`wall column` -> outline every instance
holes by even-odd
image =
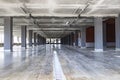
[[[71,44],[73,47],[74,43],[74,33],[72,31],[71,36]]]
[[[116,16],[115,23],[115,31],[116,35],[115,33],[116,37],[116,50],[120,50],[120,13],[117,18]]]
[[[94,27],[95,33],[95,51],[103,51],[103,23],[102,18],[98,17],[97,17],[95,18],[94,19],[94,25],[95,29]]]
[[[74,31],[73,33],[73,46],[75,46],[76,39],[76,35]]]
[[[4,20],[4,50],[7,51],[12,51],[13,49],[12,50],[13,37],[13,33],[12,35],[13,31],[12,32],[13,28],[13,18],[11,17],[5,17]]]
[[[37,33],[35,31],[34,36],[34,46],[38,45],[37,44]]]
[[[75,45],[78,46],[78,31],[75,31],[75,37],[76,35],[75,40]]]
[[[21,26],[21,47],[26,48],[26,36],[27,26]]]
[[[86,48],[86,27],[82,27],[81,30],[81,48]]]
[[[81,34],[79,30],[78,35],[78,45],[80,48],[81,44]]]
[[[30,30],[29,31],[29,45],[31,48],[32,44],[32,32],[34,31]]]
[[[70,39],[69,37],[70,41],[70,45],[72,45],[72,32],[70,35]]]
[[[39,34],[37,34],[37,45],[39,45]]]
[[[107,43],[106,36],[107,38],[106,33],[106,25],[107,25],[104,21],[103,24],[103,45],[105,49],[107,47]]]
[[[50,45],[51,43],[51,37],[50,39]]]

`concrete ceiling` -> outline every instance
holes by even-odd
[[[96,17],[116,17],[120,12],[120,0],[112,0],[114,1],[108,0],[0,0],[0,25],[2,26],[4,25],[3,21],[5,16],[10,16],[14,17],[13,19],[14,29],[16,30],[20,30],[20,27],[23,25],[27,25],[29,30],[31,29],[45,37],[62,37],[66,35],[75,30],[79,30],[81,28],[79,27],[88,26],[92,26],[93,24],[93,18]]]

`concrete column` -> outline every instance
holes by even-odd
[[[69,44],[69,36],[67,34],[66,38],[66,42],[68,46]]]
[[[120,13],[117,18],[116,16],[115,22],[115,26],[116,38],[116,50],[120,50]]]
[[[34,33],[34,46],[38,45],[37,44],[37,33]]]
[[[75,46],[76,39],[76,35],[74,31],[73,34],[73,38],[74,36],[73,41],[73,46]]]
[[[63,44],[63,41],[61,37],[60,41],[61,39],[61,44]]]
[[[40,38],[41,41],[42,46],[43,44],[43,37],[41,37],[41,40]]]
[[[78,31],[75,31],[75,37],[76,35],[75,40],[75,46],[78,46]]]
[[[39,36],[39,45],[43,44],[42,43],[42,39],[40,35]]]
[[[12,35],[13,31],[12,32],[13,28],[13,18],[11,17],[5,17],[4,20],[4,50],[7,51],[12,51],[12,47],[13,39],[12,40],[13,37],[13,33]]]
[[[39,46],[41,43],[41,38],[39,34],[38,36],[38,40],[39,44],[38,42]]]
[[[41,37],[41,44],[43,45],[44,44],[43,37]]]
[[[69,35],[67,35],[67,45],[69,45]]]
[[[63,38],[61,38],[61,43],[64,44]]]
[[[105,49],[107,47],[106,34],[106,23],[104,21],[103,26],[103,45]]]
[[[74,41],[74,33],[72,31],[71,36],[71,45],[73,45]]]
[[[81,48],[86,48],[86,27],[82,27],[81,30]]]
[[[32,32],[34,31],[30,30],[29,31],[29,46],[32,46]]]
[[[63,46],[65,43],[65,38],[63,36]]]
[[[26,48],[26,34],[27,28],[26,30],[27,26],[21,26],[21,47]]]
[[[50,45],[51,43],[51,37],[50,39]]]
[[[81,34],[79,30],[78,35],[78,46],[81,46]]]
[[[94,19],[94,28],[95,26],[94,31],[95,29],[94,33],[95,31],[95,51],[103,51],[103,23],[102,18],[98,17],[97,17],[95,18]]]
[[[58,44],[58,39],[56,39],[56,44]]]
[[[69,37],[70,45],[72,45],[72,33],[69,35],[70,39]]]
[[[69,41],[69,45],[71,45],[71,39],[70,34],[68,35]]]
[[[46,38],[43,38],[43,44],[46,44]]]
[[[61,44],[63,44],[63,41],[61,37],[60,41],[61,39]]]
[[[39,45],[39,34],[37,34],[37,45]]]
[[[39,34],[40,40],[40,45],[44,44],[42,43],[43,41],[42,42],[42,38]]]
[[[64,36],[63,40],[64,38],[64,43],[66,46],[66,40]]]
[[[65,40],[63,36],[63,46],[65,44]]]

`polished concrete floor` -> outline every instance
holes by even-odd
[[[27,48],[26,50],[20,48],[22,47],[18,46],[14,46],[13,51],[12,53],[3,51],[3,48],[0,48],[0,80],[120,80],[120,51],[116,51],[113,49],[107,49],[103,52],[94,52],[92,48],[86,49],[81,49],[77,47],[68,46],[58,45],[51,45],[47,44],[49,45],[43,45],[31,48]]]

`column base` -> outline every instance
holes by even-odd
[[[29,46],[29,48],[33,48],[33,46]]]
[[[73,46],[75,46],[75,43],[73,43]]]
[[[32,46],[34,47],[38,46],[36,45]]]
[[[25,47],[21,47],[22,50],[25,50],[27,48]]]
[[[87,47],[81,47],[81,49],[85,49]]]
[[[6,50],[4,48],[4,52],[12,52],[12,50],[8,50],[10,49]]]
[[[119,51],[120,51],[120,48],[117,48],[114,50]]]
[[[103,52],[105,50],[101,49],[95,49],[94,52]]]

